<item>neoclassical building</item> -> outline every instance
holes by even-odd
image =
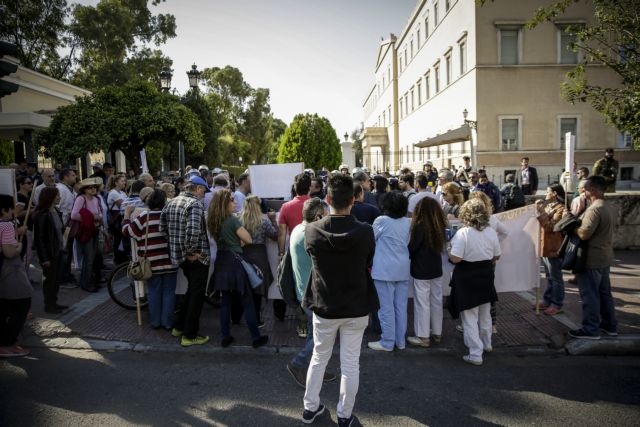
[[[606,124],[602,116],[586,103],[572,105],[561,98],[560,87],[566,73],[582,58],[568,48],[573,36],[565,31],[566,25],[586,23],[593,19],[593,9],[586,1],[574,4],[553,22],[544,22],[531,31],[524,26],[540,6],[551,4],[555,0],[532,0],[528,1],[494,0],[480,6],[473,0],[419,0],[399,36],[392,34],[380,43],[374,71],[374,83],[363,104],[364,121],[363,162],[369,169],[394,171],[405,166],[419,170],[428,159],[438,168],[460,166],[464,155],[471,156],[475,167],[484,167],[497,183],[505,174],[518,168],[521,157],[528,156],[532,165],[537,167],[542,182],[554,181],[564,168],[565,150],[564,134],[571,132],[576,138],[575,158],[579,166],[591,167],[607,147],[614,147],[620,164],[620,181],[637,179],[640,174],[640,153],[633,150],[632,139]],[[589,80],[606,85],[617,84],[611,71],[599,65],[588,66]],[[467,111],[467,124],[462,111]]]

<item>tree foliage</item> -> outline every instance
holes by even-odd
[[[363,163],[362,135],[363,131],[362,127],[354,129],[351,133],[351,139],[353,142],[353,148],[355,155],[355,167],[361,167]]]
[[[587,102],[605,117],[606,121],[622,132],[630,132],[636,145],[640,148],[640,12],[640,0],[557,0],[546,6],[540,7],[527,24],[527,28],[533,28],[541,23],[551,21],[565,13],[573,4],[579,3],[590,5],[595,9],[592,23],[568,25],[565,31],[575,35],[575,41],[572,45],[573,49],[581,54],[582,61],[567,73],[567,81],[561,85],[562,96],[571,103]],[[614,78],[603,84],[590,78],[590,66],[605,66],[613,72]],[[476,0],[483,5],[488,0]]]
[[[147,82],[135,81],[122,86],[111,86],[97,90],[91,95],[79,98],[76,103],[59,108],[48,129],[36,134],[36,142],[44,147],[45,155],[61,161],[70,161],[87,153],[94,153],[102,150],[112,152],[121,150],[130,162],[139,163],[139,151],[146,147],[164,157],[177,157],[177,141],[184,141],[186,153],[200,153],[204,147],[204,143],[200,123],[196,115],[189,109],[180,103],[177,97],[159,92],[154,86]]]
[[[296,115],[280,140],[278,163],[303,162],[306,167],[318,170],[324,168],[331,170],[338,168],[341,160],[341,152],[340,143],[335,130],[328,119],[307,113]]]

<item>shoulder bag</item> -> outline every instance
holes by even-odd
[[[292,307],[296,308],[300,306],[300,303],[297,299],[295,278],[293,271],[291,255],[288,247],[277,268],[276,276],[276,282],[282,297],[286,304]]]
[[[247,275],[252,288],[255,289],[262,285],[264,278],[263,274],[259,267],[252,263],[245,261],[241,256],[234,252],[233,252],[237,259],[241,264]]]
[[[127,271],[129,276],[135,280],[139,280],[144,281],[149,279],[152,277],[151,264],[150,260],[146,257],[148,245],[147,244],[148,239],[149,217],[149,213],[147,213],[145,228],[145,251],[143,256],[138,258],[136,261],[131,261]]]

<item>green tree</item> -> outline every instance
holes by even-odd
[[[92,94],[78,99],[77,103],[59,108],[48,129],[36,134],[36,142],[44,148],[46,156],[62,161],[68,162],[83,155],[104,150],[111,152],[121,150],[132,163],[139,164],[139,153],[144,147],[163,157],[171,157],[177,159],[177,141],[183,141],[185,145],[185,152],[190,154],[203,152],[204,144],[200,122],[192,111],[180,103],[177,97],[159,92],[154,86],[147,82],[135,81],[122,86],[115,86],[99,89]]]
[[[353,148],[355,155],[355,167],[361,167],[363,163],[362,164],[363,158],[362,139],[362,135],[363,129],[361,127],[354,129],[351,133],[351,139],[353,142]]]
[[[69,11],[66,0],[0,0],[0,40],[15,44],[18,48],[17,57],[23,66],[57,78],[63,78],[68,74],[74,52],[73,48],[62,58],[59,52],[66,47],[70,47],[71,39],[65,19],[68,15]]]
[[[305,166],[316,170],[324,168],[331,170],[339,168],[341,153],[340,143],[335,130],[328,119],[307,113],[296,115],[280,140],[278,163],[299,162],[304,162]]]
[[[14,142],[10,140],[4,140],[0,139],[0,165],[7,165],[15,161]]]
[[[280,141],[287,128],[287,124],[279,118],[274,117],[272,123],[272,141],[270,145],[266,161],[266,163],[273,163],[277,162],[279,149]]]
[[[69,26],[78,54],[72,82],[88,88],[93,89],[109,85],[123,84],[134,78],[141,78],[159,84],[158,75],[162,69],[170,67],[172,60],[162,55],[162,51],[150,49],[147,44],[159,45],[176,36],[175,16],[168,14],[153,15],[149,8],[149,0],[100,0],[96,6],[74,4]],[[151,4],[155,6],[165,0],[152,0]]]
[[[242,137],[251,146],[251,158],[246,161],[253,160],[258,164],[264,164],[268,154],[270,146],[274,140],[272,127],[273,119],[269,102],[269,89],[257,88],[252,94],[243,113]]]
[[[571,46],[573,50],[581,53],[582,61],[567,73],[567,81],[562,84],[561,91],[564,98],[571,103],[587,102],[603,115],[607,122],[622,132],[629,132],[633,137],[636,147],[640,147],[640,16],[640,2],[636,0],[557,0],[548,5],[539,8],[527,24],[528,29],[534,28],[541,23],[553,21],[557,17],[563,14],[575,3],[581,3],[593,6],[594,12],[593,21],[586,24],[577,24],[566,26],[565,31],[576,36]],[[604,84],[590,80],[589,65],[601,65],[611,70],[614,77]],[[482,5],[489,0],[476,0]]]

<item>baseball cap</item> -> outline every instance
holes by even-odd
[[[191,184],[199,185],[205,187],[206,191],[204,192],[210,192],[209,188],[205,180],[199,176],[195,176],[188,177],[188,182],[193,183]]]

